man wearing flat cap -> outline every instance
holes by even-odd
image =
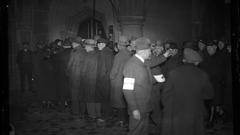
[[[128,135],[148,135],[148,134],[149,113],[152,109],[151,103],[152,81],[152,76],[151,71],[148,65],[146,65],[145,61],[151,56],[150,40],[147,38],[142,37],[135,40],[135,42],[136,54],[129,59],[125,65],[123,71],[124,80],[123,81],[123,93],[126,100],[128,106],[129,122],[129,130]]]
[[[205,135],[204,128],[204,100],[212,99],[214,95],[213,87],[209,79],[208,74],[201,70],[197,66],[202,60],[202,59],[198,52],[190,48],[185,48],[183,52],[183,60],[184,64],[170,71],[165,85],[164,86],[162,93],[163,115],[162,120],[161,135]]]

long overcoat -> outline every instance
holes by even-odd
[[[113,56],[113,52],[110,48],[106,47],[101,51],[98,51],[98,66],[97,75],[96,92],[96,101],[101,102],[105,102],[109,103],[110,101],[110,72],[112,67],[114,55]]]
[[[170,72],[162,93],[163,112],[162,125],[162,135],[204,135],[204,125],[203,121],[205,108],[204,107],[204,99],[210,99],[213,97],[214,93],[212,86],[210,82],[207,74],[198,68],[191,64],[187,64],[178,67]]]
[[[81,91],[82,91],[79,95],[79,100],[82,102],[88,102],[86,103],[96,102],[96,88],[97,70],[97,64],[98,56],[96,51],[90,51],[92,52],[87,52],[84,60],[82,68],[80,82],[81,80]]]
[[[216,105],[222,104],[223,98],[223,89],[221,88],[222,86],[222,81],[224,80],[225,74],[222,72],[223,70],[221,66],[220,62],[218,58],[218,55],[214,54],[216,55],[209,56],[208,55],[202,63],[200,63],[200,68],[204,70],[209,76],[211,82],[214,88],[215,94],[214,98],[213,99],[213,104]]]
[[[113,61],[113,65],[110,73],[111,89],[111,103],[113,107],[118,108],[126,108],[126,102],[123,96],[122,90],[123,82],[123,76],[122,72],[125,64],[131,56],[131,52],[126,49],[122,50],[120,50],[115,56]]]
[[[67,67],[66,73],[68,76],[70,88],[71,90],[72,100],[78,100],[78,95],[84,94],[80,86],[82,85],[80,78],[81,80],[81,72],[83,68],[84,60],[86,55],[86,51],[82,48],[80,47],[74,48],[71,52]]]
[[[55,82],[56,88],[56,94],[58,98],[59,102],[60,101],[68,100],[70,97],[69,84],[67,74],[66,75],[67,66],[69,59],[71,51],[71,49],[64,49],[60,51],[53,57],[54,68],[55,74],[55,78],[56,84]]]

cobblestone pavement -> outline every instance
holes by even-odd
[[[17,135],[125,135],[127,132],[127,128],[122,128],[116,125],[115,125],[113,120],[107,120],[105,124],[104,123],[100,124],[95,121],[86,120],[77,118],[76,116],[71,115],[70,110],[68,109],[64,109],[66,110],[62,112],[55,110],[57,109],[49,109],[45,110],[40,106],[36,104],[31,104],[28,108],[24,114],[24,116],[25,116],[23,120],[15,121],[14,124],[16,132]],[[231,123],[225,123],[227,124],[217,126],[215,131],[206,133],[206,135],[233,135],[233,127]],[[158,132],[156,127],[152,124],[150,124],[150,135],[159,135],[159,132]]]

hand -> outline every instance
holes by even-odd
[[[163,53],[164,57],[166,57],[166,58],[170,56],[171,54],[171,49],[168,49],[164,54]]]
[[[178,52],[177,49],[173,49],[172,51],[171,49],[171,56],[175,56]]]
[[[131,113],[133,113],[133,118],[138,120],[142,119],[141,118],[139,110],[135,110]]]

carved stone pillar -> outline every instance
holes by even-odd
[[[120,31],[122,35],[125,35],[129,37],[130,38],[143,36],[143,29],[145,18],[145,0],[123,0],[119,1],[119,14],[118,18],[120,26]]]

